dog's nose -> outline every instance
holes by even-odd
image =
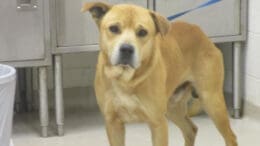
[[[132,62],[133,64],[134,54],[133,56],[134,52],[134,47],[132,45],[128,44],[122,44],[119,49],[120,53],[119,57],[118,64],[128,65],[132,66],[133,65]]]
[[[134,52],[134,47],[132,45],[128,44],[122,44],[120,47],[120,53],[125,57],[130,57]]]

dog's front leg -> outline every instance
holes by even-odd
[[[154,122],[156,123],[151,123],[150,126],[151,131],[152,135],[152,140],[153,146],[168,146],[168,122],[166,118],[164,116],[161,120]]]
[[[106,129],[110,145],[111,146],[124,146],[125,144],[125,128],[124,123],[120,122],[122,121],[116,120],[110,120],[106,121]]]

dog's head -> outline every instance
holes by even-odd
[[[136,69],[140,67],[145,60],[149,59],[154,51],[155,47],[155,39],[157,35],[164,35],[167,33],[169,26],[169,22],[163,17],[154,12],[144,8],[138,6],[126,4],[115,5],[111,5],[99,2],[85,3],[81,12],[89,11],[96,22],[98,26],[100,33],[100,43],[101,51],[104,51],[108,57],[109,61],[112,66],[122,66],[131,68]]]

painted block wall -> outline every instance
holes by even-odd
[[[245,96],[248,101],[253,104],[257,106],[260,106],[260,1],[258,0],[249,0],[249,9],[248,16],[249,14],[248,25],[248,40],[246,46],[247,48],[245,54]]]

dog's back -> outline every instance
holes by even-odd
[[[180,82],[184,82],[184,80],[188,80],[194,82],[203,76],[202,70],[208,70],[207,67],[211,66],[215,66],[219,70],[216,72],[212,72],[212,76],[220,77],[219,80],[222,81],[223,79],[223,71],[224,73],[223,64],[223,60],[222,55],[219,49],[215,46],[201,29],[197,25],[191,24],[184,22],[178,21],[172,23],[166,36],[160,38],[161,53],[167,68],[168,73],[174,72],[178,72],[178,78],[169,74],[167,82],[169,94],[172,92],[171,87],[174,87],[173,83]],[[219,72],[221,74],[215,74]]]

